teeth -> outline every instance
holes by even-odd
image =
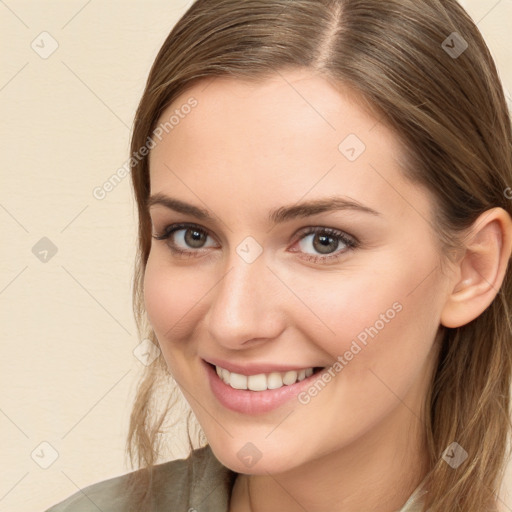
[[[247,389],[248,379],[248,377],[244,375],[236,374],[232,373],[230,374],[229,375],[229,380],[227,383],[232,387],[236,389]]]
[[[296,371],[278,372],[273,372],[269,374],[260,374],[248,376],[243,375],[232,372],[218,366],[215,366],[217,374],[225,383],[235,389],[258,391],[263,391],[269,389],[276,389],[280,388],[284,385],[291,385],[308,377],[313,374],[313,367]]]
[[[296,382],[297,380],[297,372],[295,371],[289,371],[285,373],[282,380],[283,380],[283,384],[288,385],[290,385]]]
[[[262,391],[267,389],[267,378],[265,374],[256,374],[258,375],[253,375],[246,377],[247,381],[247,385],[246,388],[250,390],[257,391]],[[235,382],[239,374],[230,373],[230,380],[229,384],[231,385],[231,379],[235,378]]]

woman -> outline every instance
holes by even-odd
[[[142,378],[131,419],[127,450],[142,469],[92,486],[49,510],[53,511],[183,510],[241,512],[278,511],[473,512],[496,509],[506,456],[511,368],[509,308],[512,290],[508,264],[512,248],[512,210],[507,192],[512,180],[512,143],[511,122],[496,67],[476,26],[456,0],[197,0],[174,27],[154,62],[135,120],[132,142],[132,178],[139,215],[139,246],[134,293],[134,308],[141,337],[148,337],[162,352]],[[184,459],[156,465],[165,420],[180,391],[184,394],[207,442]]]

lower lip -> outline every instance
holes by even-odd
[[[302,391],[311,385],[315,379],[322,375],[322,371],[319,371],[306,378],[291,385],[284,385],[280,388],[272,390],[256,391],[235,389],[224,383],[222,379],[217,375],[215,367],[203,361],[206,369],[211,389],[213,393],[221,404],[228,409],[245,414],[253,415],[268,412],[275,409],[294,398]]]

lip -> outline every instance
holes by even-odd
[[[206,371],[211,390],[221,405],[230,410],[248,415],[253,415],[262,414],[273,410],[277,408],[296,397],[302,391],[310,386],[317,378],[321,378],[323,371],[319,371],[306,378],[291,385],[285,385],[277,389],[261,391],[243,390],[235,389],[224,383],[216,373],[216,369],[203,359],[202,363]]]
[[[243,365],[217,359],[210,358],[209,360],[203,359],[208,363],[225,369],[232,373],[236,373],[247,376],[265,373],[266,374],[274,372],[283,372],[295,370],[296,371],[308,368],[308,365],[298,366],[282,365],[270,363],[254,363]],[[311,367],[316,368],[321,365],[313,366]]]

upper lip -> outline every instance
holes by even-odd
[[[231,372],[247,376],[265,373],[279,372],[296,371],[308,368],[315,368],[319,366],[307,365],[293,365],[277,364],[265,362],[257,362],[242,364],[244,365],[213,358],[204,359],[206,362],[225,369]]]

